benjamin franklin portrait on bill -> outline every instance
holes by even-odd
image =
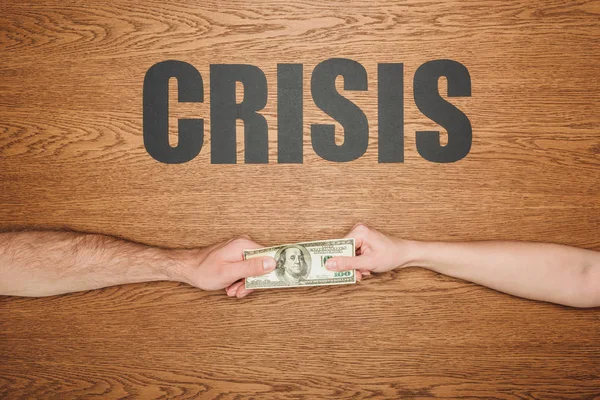
[[[279,280],[289,285],[295,285],[307,278],[310,272],[310,254],[304,246],[298,245],[291,245],[283,248],[275,254],[276,266],[275,272]]]

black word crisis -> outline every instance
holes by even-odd
[[[245,163],[268,163],[268,127],[265,117],[259,112],[266,106],[268,90],[267,80],[262,70],[254,65],[234,64],[210,64],[210,79],[211,164],[236,164],[236,119],[244,122]],[[143,135],[145,148],[152,157],[161,162],[171,164],[188,162],[200,153],[204,139],[204,119],[178,119],[178,145],[173,148],[169,143],[168,130],[169,108],[168,87],[170,77],[178,80],[178,102],[204,102],[204,86],[201,74],[190,64],[173,59],[153,65],[145,75],[143,91]],[[311,124],[311,140],[314,151],[323,159],[335,162],[348,162],[360,157],[367,151],[369,130],[367,117],[360,108],[337,91],[335,85],[336,78],[342,75],[345,91],[367,91],[367,72],[361,64],[350,59],[332,58],[319,63],[311,73],[311,93],[315,105],[342,125],[344,132],[343,144],[337,145],[335,141],[335,124]],[[452,60],[442,59],[425,62],[416,70],[413,82],[414,102],[422,113],[448,131],[447,145],[441,145],[439,131],[416,131],[416,148],[424,159],[438,163],[455,162],[465,157],[471,149],[472,127],[468,118],[463,112],[440,96],[438,89],[438,78],[447,77],[447,97],[471,96],[471,78],[466,66]],[[400,163],[404,161],[404,71],[402,63],[379,63],[378,68],[378,162],[383,163]],[[277,64],[277,127],[278,163],[303,163],[303,64]],[[236,82],[243,84],[243,102],[236,102]]]

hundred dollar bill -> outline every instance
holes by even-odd
[[[269,256],[275,258],[277,265],[275,270],[262,276],[245,278],[245,287],[249,289],[328,285],[356,283],[355,270],[335,272],[327,270],[324,265],[327,260],[334,256],[355,256],[355,243],[353,238],[348,239],[336,239],[283,245],[253,250],[244,250],[244,259],[249,259],[254,257]]]

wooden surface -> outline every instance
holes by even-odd
[[[361,220],[387,233],[422,240],[512,239],[554,242],[600,250],[600,1],[380,1],[376,2],[268,1],[26,1],[4,0],[0,5],[0,227],[68,228],[120,236],[150,244],[174,247],[203,246],[244,233],[265,245],[338,237]],[[233,301],[222,292],[204,292],[172,283],[140,284],[41,299],[0,298],[0,398],[206,398],[235,399],[492,398],[505,399],[600,398],[600,310],[579,310],[518,299],[464,282],[415,269],[376,276],[354,286],[273,290]],[[260,66],[268,79],[269,165],[210,165],[209,64],[244,63]],[[206,104],[172,106],[171,128],[174,133],[178,117],[205,117],[205,144],[198,158],[181,165],[158,164],[144,149],[142,135],[142,82],[149,66],[169,58],[189,62],[204,75]],[[331,122],[310,98],[310,75],[315,64],[332,57],[346,57],[362,63],[368,72],[369,91],[345,94],[359,105],[369,119],[370,143],[366,155],[351,163],[331,163],[316,156],[310,144],[310,124]],[[422,62],[446,57],[466,65],[472,78],[472,97],[450,99],[468,116],[473,127],[473,147],[468,157],[454,164],[435,164],[422,159],[415,150],[415,130],[440,129],[418,111],[413,100],[412,77]],[[304,63],[304,165],[276,165],[276,63]],[[405,70],[405,163],[377,163],[377,63],[403,62]],[[243,139],[238,133],[238,161],[243,159]],[[445,79],[440,80],[441,93],[446,94]]]

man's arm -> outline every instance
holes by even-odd
[[[45,296],[100,288],[108,286],[139,282],[166,280],[185,282],[205,290],[221,289],[247,276],[261,275],[275,268],[274,259],[266,257],[243,261],[243,250],[262,247],[246,238],[241,238],[201,249],[177,250],[157,248],[101,235],[66,232],[23,231],[19,232],[0,233],[0,295],[29,296]]]
[[[387,236],[375,230],[359,224],[346,236],[355,238],[359,253],[358,257],[336,257],[329,260],[327,268],[334,270],[358,269],[359,273],[384,272],[397,267],[401,268],[415,266],[427,268],[440,273],[480,284],[507,293],[525,298],[550,302],[576,307],[600,307],[600,252],[554,244],[540,243],[491,241],[486,242],[453,243],[408,241]]]

